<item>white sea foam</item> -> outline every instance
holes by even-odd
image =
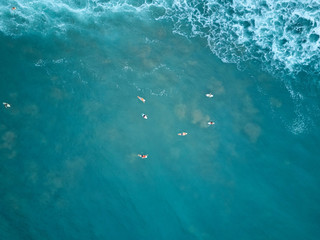
[[[39,59],[34,65],[37,67],[42,67],[46,65],[45,61],[41,59]]]
[[[62,59],[52,60],[53,63],[58,64],[64,63],[67,62],[64,58],[60,58]]]
[[[168,95],[165,89],[160,90],[156,91],[155,91],[151,89],[148,91],[150,91],[150,95],[161,96],[167,96]]]
[[[96,0],[59,0],[53,1],[45,0],[41,1],[35,0],[27,1],[21,0],[11,4],[16,6],[17,10],[13,10],[6,2],[0,3],[1,18],[0,23],[0,31],[8,35],[19,36],[27,32],[38,32],[45,34],[52,31],[60,34],[73,27],[80,27],[76,22],[99,21],[98,17],[106,15],[110,12],[133,12],[139,15],[143,12],[152,14],[160,9],[164,10],[154,18],[158,20],[171,20],[174,24],[173,32],[186,37],[200,36],[207,39],[208,45],[213,53],[217,55],[222,61],[235,63],[239,64],[250,59],[258,59],[270,65],[269,70],[284,69],[292,73],[296,73],[306,68],[311,72],[319,73],[320,69],[318,61],[320,49],[320,2],[309,0],[293,0],[280,2],[272,0],[256,1],[248,0],[220,1],[198,0],[146,0],[142,1],[124,0],[112,0],[108,1]]]

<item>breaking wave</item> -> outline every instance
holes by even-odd
[[[131,12],[147,20],[151,17],[158,21],[169,21],[173,23],[173,32],[189,38],[196,37],[205,38],[212,52],[224,62],[241,64],[249,60],[256,60],[262,62],[265,68],[272,71],[284,71],[294,75],[302,71],[312,74],[320,74],[320,2],[309,0],[291,0],[287,1],[261,0],[161,0],[63,0],[52,1],[48,0],[20,0],[0,3],[0,31],[7,35],[18,37],[26,33],[38,32],[42,34],[55,33],[62,34],[70,28],[79,27],[84,23],[103,24],[103,17],[112,12]],[[12,10],[13,5],[17,10]]]

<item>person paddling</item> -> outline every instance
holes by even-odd
[[[183,133],[178,133],[179,136],[185,136],[189,133],[185,132],[181,132]]]
[[[139,96],[137,96],[139,100],[141,100],[144,104],[146,100],[143,98]]]
[[[4,107],[6,108],[10,108],[11,106],[9,103],[3,102]]]
[[[146,114],[142,114],[142,116],[145,120],[146,119],[148,118]]]

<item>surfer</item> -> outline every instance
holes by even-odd
[[[137,96],[139,100],[141,100],[144,104],[146,100],[143,98],[139,96]]]
[[[16,10],[16,7],[12,7],[12,10]]]
[[[147,154],[145,155],[138,154],[138,158],[139,157],[143,159],[145,159],[149,156]]]
[[[212,98],[213,96],[213,94],[209,93],[205,95],[207,96],[205,97]]]
[[[214,125],[215,123],[213,121],[209,121],[208,124],[209,125]]]
[[[10,108],[11,106],[9,103],[3,102],[4,107],[6,108]]]
[[[142,114],[142,117],[145,119],[147,119],[147,115],[146,114]]]
[[[181,132],[183,133],[178,133],[179,136],[185,136],[189,133],[185,132]]]

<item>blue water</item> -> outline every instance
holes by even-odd
[[[316,240],[320,238],[319,148],[320,136],[319,45],[320,4],[314,1],[150,1],[92,1],[61,0],[53,1],[19,1],[0,2],[0,101],[11,103],[11,108],[0,107],[0,239],[202,239],[297,239]],[[149,154],[147,159],[138,158],[136,154]],[[215,95],[212,99],[204,97],[209,91]],[[187,131],[188,136],[180,137],[177,133]],[[147,103],[142,103],[136,96],[144,97]],[[142,113],[148,114],[148,121],[141,118]],[[215,121],[215,126],[208,126],[207,121]]]

